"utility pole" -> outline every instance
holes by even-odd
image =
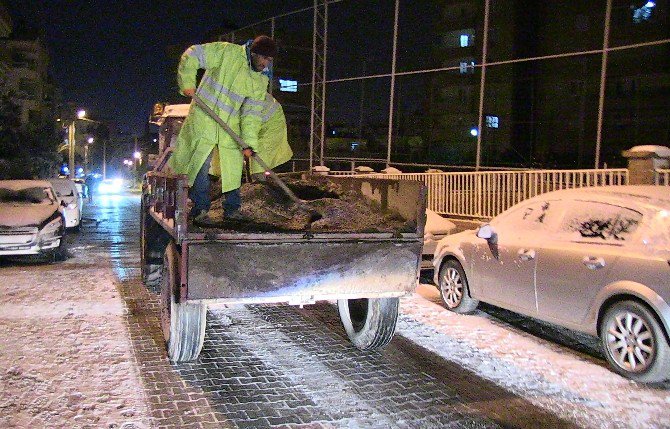
[[[68,128],[68,170],[69,168],[68,174],[70,179],[75,179],[75,123],[73,119]]]

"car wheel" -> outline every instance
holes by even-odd
[[[460,263],[453,259],[448,259],[441,266],[438,279],[438,285],[441,297],[444,303],[448,309],[457,313],[463,314],[472,312],[477,308],[479,301],[470,297],[469,292],[468,283],[463,269]]]
[[[617,303],[607,310],[601,322],[600,329],[600,336],[607,360],[616,372],[626,377],[639,382],[660,382],[670,378],[670,346],[660,324],[652,311],[640,303],[633,301],[624,301]]]

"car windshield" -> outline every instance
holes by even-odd
[[[38,187],[31,187],[18,190],[16,190],[5,188],[0,188],[0,202],[4,203],[27,204],[53,204],[53,198],[51,192],[48,188]]]

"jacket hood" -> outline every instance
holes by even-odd
[[[33,205],[29,206],[16,204],[2,203],[0,206],[0,226],[11,227],[19,227],[32,226],[41,227],[47,219],[51,218],[58,210],[59,206],[55,204],[43,205]]]

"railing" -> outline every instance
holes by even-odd
[[[656,169],[655,172],[655,184],[657,185],[661,185],[670,186],[670,169]]]
[[[385,178],[423,181],[428,188],[428,208],[439,214],[472,218],[487,219],[491,218],[517,203],[537,195],[555,190],[593,186],[624,185],[628,183],[628,169],[602,169],[600,170],[550,170],[438,173],[369,174],[364,176],[384,177]],[[352,172],[330,172],[335,174],[342,173],[350,175]]]

